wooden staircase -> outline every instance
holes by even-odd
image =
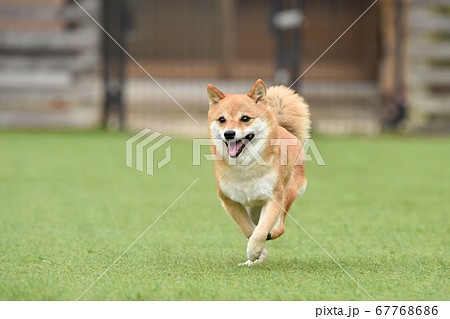
[[[446,0],[412,0],[410,5],[409,26],[410,31],[409,40],[409,73],[408,78],[409,100],[411,110],[409,127],[414,131],[425,132],[450,132],[450,6],[450,2]]]
[[[45,127],[92,126],[97,120],[98,109],[93,101],[98,100],[99,92],[98,69],[100,37],[101,31],[73,1],[57,0],[0,0],[0,127],[14,127],[18,126]],[[80,4],[97,19],[100,4],[98,0],[81,1]]]

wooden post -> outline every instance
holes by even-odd
[[[407,8],[408,0],[384,0],[380,1],[381,9],[381,19],[382,53],[380,76],[380,87],[382,92],[385,115],[384,114],[386,128],[395,128],[405,118],[406,100],[406,74],[407,54],[406,50],[407,38]]]
[[[220,11],[221,23],[221,35],[219,38],[221,51],[220,54],[221,58],[220,65],[220,75],[225,78],[230,77],[234,66],[236,51],[236,31],[237,27],[236,10],[235,11],[236,5],[235,0],[220,0],[219,7]]]
[[[394,0],[382,0],[380,3],[380,13],[381,43],[382,51],[380,67],[379,85],[384,99],[389,99],[393,97],[395,88],[394,81],[395,55],[395,17]]]

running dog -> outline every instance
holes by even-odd
[[[309,137],[310,123],[309,107],[302,98],[291,89],[281,86],[274,86],[267,89],[263,81],[259,79],[248,94],[225,94],[210,84],[206,87],[210,104],[208,119],[208,127],[211,140],[212,153],[221,158],[215,162],[215,172],[218,194],[226,211],[237,224],[248,241],[247,248],[247,261],[238,265],[253,265],[263,263],[268,255],[264,241],[279,238],[285,232],[285,218],[294,200],[304,193],[307,184],[303,160],[302,143]]]

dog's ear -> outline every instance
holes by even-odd
[[[225,97],[225,95],[215,87],[211,84],[208,84],[207,88],[207,92],[209,100],[211,105],[216,104]]]
[[[247,95],[253,99],[254,99],[257,104],[260,101],[265,101],[266,99],[266,90],[267,92],[266,86],[262,80],[260,79],[258,79],[253,87]]]

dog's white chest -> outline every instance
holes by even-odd
[[[219,181],[219,185],[223,193],[229,198],[246,206],[260,205],[268,200],[272,198],[275,185],[278,177],[276,171],[267,173],[261,177],[255,177],[245,173],[238,174],[224,177]]]

